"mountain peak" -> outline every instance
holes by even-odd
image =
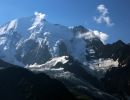
[[[116,41],[114,44],[119,45],[125,45],[125,43],[121,40]]]
[[[37,12],[35,12],[34,14],[35,18],[34,16],[34,21],[32,25],[33,26],[28,29],[31,30],[39,26],[43,25],[43,21],[45,17],[45,14]]]
[[[79,25],[78,26],[74,26],[72,29],[74,33],[85,33],[89,31],[89,30],[84,27],[85,26]]]

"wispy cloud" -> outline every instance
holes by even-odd
[[[97,17],[98,16],[94,16],[94,20],[98,23],[104,23],[109,26],[113,26],[114,24],[111,20],[111,18],[110,18],[108,10],[105,6],[106,5],[101,4],[97,6],[97,11],[101,14]]]

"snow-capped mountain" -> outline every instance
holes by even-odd
[[[0,54],[0,58],[10,63],[23,66],[36,63],[38,64],[42,64],[46,62],[50,59],[54,57],[58,57],[62,56],[69,55],[73,57],[79,61],[83,63],[86,62],[86,55],[87,55],[91,52],[95,52],[89,48],[86,48],[87,44],[86,40],[90,41],[95,38],[100,39],[97,34],[96,32],[90,31],[80,26],[78,27],[69,28],[65,26],[56,24],[52,24],[45,20],[45,15],[41,13],[36,12],[33,17],[27,17],[13,20],[1,26],[0,27],[0,49],[1,53]],[[89,53],[85,52],[89,50]],[[86,34],[81,34],[81,33],[85,33]]]
[[[127,45],[120,40],[112,44],[105,44],[105,40],[109,37],[105,33],[94,30],[87,29],[82,26],[77,26],[69,27],[57,24],[53,24],[49,22],[45,19],[45,14],[40,13],[36,12],[33,16],[12,20],[5,24],[0,26],[0,58],[6,62],[16,65],[22,66],[34,72],[47,73],[50,77],[55,78],[61,81],[68,87],[70,91],[76,92],[76,95],[91,96],[99,100],[117,100],[117,99],[99,89],[104,89],[105,85],[108,88],[106,85],[110,81],[111,84],[113,78],[118,82],[117,77],[112,77],[110,73],[114,71],[118,74],[118,70],[122,69],[121,70],[125,77],[130,75],[123,72],[122,66],[123,67],[129,70],[128,66],[130,65],[129,61],[130,59],[129,52],[130,48],[129,44]],[[121,87],[122,84],[129,83],[129,78],[122,82]],[[113,88],[113,83],[110,88]],[[113,76],[116,74],[112,74]]]
[[[105,54],[101,51],[100,53],[100,48],[104,46],[104,43],[108,36],[104,33],[93,30],[95,31],[93,31],[82,26],[67,27],[62,25],[57,24],[53,24],[45,20],[45,14],[40,13],[36,12],[33,16],[29,17],[26,17],[18,19],[13,20],[1,26],[0,27],[0,59],[2,59],[7,62],[17,65],[22,66],[32,65],[36,63],[38,65],[47,63],[47,62],[56,57],[69,56],[73,57],[76,60],[83,64],[85,68],[85,70],[90,71],[94,76],[97,71],[100,74],[97,76],[102,76],[106,70],[110,68],[112,64],[116,66],[114,67],[117,67],[118,63],[112,59],[108,57],[106,58],[102,57],[102,53]],[[107,60],[109,63],[111,60],[111,64],[106,64]]]

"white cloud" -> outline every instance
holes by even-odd
[[[79,33],[77,37],[80,38],[88,39],[99,38],[105,45],[105,43],[109,36],[105,33],[97,31],[98,30],[89,30],[91,31],[81,34]]]
[[[105,5],[102,4],[97,6],[97,10],[100,14],[100,16],[96,17],[95,15],[94,20],[98,23],[104,23],[109,26],[115,25],[114,24],[111,20],[111,19],[108,14],[109,14],[108,10],[105,6]]]
[[[109,37],[106,33],[100,32],[96,30],[93,31],[93,32],[104,44],[105,42],[108,38]]]
[[[105,5],[102,4],[97,6],[97,10],[102,14],[104,14],[102,15],[108,14],[108,10],[105,6]]]

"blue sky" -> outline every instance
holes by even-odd
[[[84,25],[86,28],[98,30],[102,32],[107,33],[109,36],[108,41],[106,42],[111,43],[120,39],[128,43],[129,41],[130,43],[130,30],[129,32],[130,26],[130,10],[129,12],[130,6],[130,0],[0,0],[0,24],[2,24],[12,19],[29,16],[34,15],[32,14],[36,11],[41,12],[46,14],[46,18],[49,22],[53,23],[62,24],[68,26],[80,25]],[[104,16],[103,14],[105,13],[102,11],[106,11],[107,9],[107,14],[106,12]],[[102,8],[98,6],[103,5]],[[95,16],[96,20],[94,20],[94,18]],[[100,9],[96,8],[99,7]]]

